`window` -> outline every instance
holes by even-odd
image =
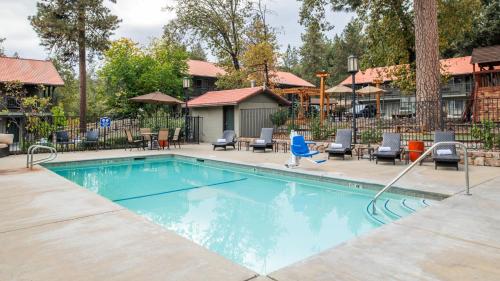
[[[194,84],[195,88],[202,88],[202,83],[203,83],[202,79],[195,79]]]

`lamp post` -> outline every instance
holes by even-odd
[[[353,114],[352,119],[353,141],[355,145],[357,141],[356,115],[356,101],[355,80],[355,76],[356,74],[359,70],[357,57],[353,55],[352,55],[348,57],[348,65],[347,69],[350,74],[351,72],[352,80],[352,114]]]
[[[183,80],[184,99],[185,105],[185,115],[184,134],[185,139],[186,143],[188,139],[189,125],[189,109],[188,105],[189,95],[189,90],[191,81],[190,77],[184,77]]]

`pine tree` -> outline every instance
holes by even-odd
[[[301,39],[302,37],[303,44],[300,49],[301,63],[302,66],[301,71],[301,76],[305,79],[312,82],[317,80],[315,73],[322,70],[326,70],[326,60],[327,44],[327,40],[321,29],[319,21],[310,21],[306,29],[306,33],[302,34]]]
[[[205,51],[203,47],[200,42],[197,42],[197,43],[190,47],[190,49],[188,53],[190,59],[197,60],[205,61],[207,60],[207,56]]]
[[[280,68],[281,70],[293,73],[299,75],[300,68],[299,61],[300,63],[299,56],[299,52],[296,47],[292,47],[289,43],[285,52],[281,54],[281,63]]]
[[[69,62],[73,64],[78,61],[79,68],[80,110],[80,127],[83,133],[86,131],[86,116],[87,106],[86,83],[86,65],[87,59],[91,59],[94,55],[99,54],[108,48],[109,44],[109,38],[117,27],[120,21],[116,16],[111,14],[110,9],[104,5],[104,0],[43,0],[37,3],[37,14],[29,17],[32,26],[41,38],[41,45],[45,46],[48,50],[54,51],[56,56],[64,62]],[[108,0],[115,3],[115,0]]]

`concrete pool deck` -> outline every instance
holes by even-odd
[[[452,196],[439,203],[328,250],[265,276],[261,276],[179,236],[81,187],[38,166],[32,171],[25,168],[25,155],[0,158],[0,253],[0,280],[279,280],[497,280],[500,275],[500,185],[500,169],[487,167],[470,167],[472,196],[463,196],[464,182],[463,171],[436,170],[429,164],[417,168],[396,184],[401,187]],[[249,151],[213,151],[208,144],[184,146],[170,151],[131,151],[118,150],[66,153],[59,154],[57,161],[68,161],[171,153],[282,169],[288,153],[253,153]],[[376,164],[367,160],[330,160],[326,164],[317,166],[305,161],[297,171],[332,177],[349,178],[376,183],[385,184],[403,169],[403,165]]]

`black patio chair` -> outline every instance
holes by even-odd
[[[56,145],[60,146],[62,148],[62,152],[66,146],[66,150],[69,151],[69,145],[73,144],[74,146],[75,142],[76,141],[70,139],[67,131],[60,131],[56,132]]]
[[[235,148],[235,132],[232,130],[224,130],[221,139],[217,140],[217,141],[212,143],[213,147],[213,151],[214,150],[218,147],[224,148],[225,151],[227,148],[227,146],[232,146],[234,150]]]
[[[330,146],[324,151],[328,153],[328,159],[331,157],[342,157],[342,159],[345,159],[345,155],[350,155],[352,158],[352,130],[350,129],[340,129],[338,130],[337,130],[334,144],[330,144]]]
[[[96,129],[95,131],[90,131],[86,133],[86,137],[83,141],[82,143],[86,149],[90,147],[94,146],[97,151],[99,148],[99,133]]]
[[[401,145],[401,135],[398,133],[383,133],[383,139],[382,144],[377,151],[373,155],[376,160],[376,165],[380,161],[386,161],[393,162],[394,166],[396,164],[395,160],[398,159],[401,161],[402,150]],[[381,147],[388,147],[390,149],[386,151],[382,150]]]
[[[458,156],[455,145],[447,144],[442,144],[444,145],[439,145],[433,150],[432,154],[432,158],[435,164],[435,170],[439,166],[455,167],[457,171],[459,168],[460,156]],[[441,142],[450,142],[455,141],[455,133],[452,131],[436,131],[435,133],[434,144]]]
[[[252,147],[252,151],[255,152],[255,150],[261,150],[266,153],[266,149],[273,149],[274,145],[273,138],[272,140],[274,129],[272,128],[262,128],[261,131],[260,138],[249,145]]]

